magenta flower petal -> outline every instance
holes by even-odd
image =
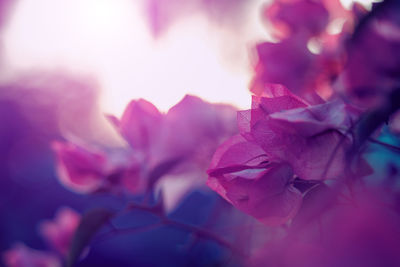
[[[313,65],[316,59],[316,55],[312,54],[308,49],[306,36],[295,36],[277,43],[272,43],[266,42],[258,45],[256,49],[258,57],[258,61],[255,68],[256,74],[253,80],[251,91],[257,95],[264,89],[264,85],[269,83],[278,84],[283,84],[291,91],[299,95],[305,94],[310,89],[309,87],[313,81]]]
[[[259,96],[252,96],[252,108],[255,109],[260,108],[265,114],[269,114],[281,111],[292,109],[300,108],[308,106],[307,102],[290,92],[288,89],[281,85],[277,84],[269,84],[264,86],[263,90]]]
[[[165,121],[163,127],[163,131],[158,144],[159,149],[158,156],[165,159],[169,158],[183,157],[187,161],[197,162],[205,170],[209,164],[209,160],[217,147],[223,140],[236,133],[236,111],[233,107],[226,105],[218,105],[207,103],[197,97],[187,95],[177,104],[169,110],[165,117]]]
[[[334,129],[339,131],[344,134],[350,127],[354,125],[356,121],[361,114],[361,110],[345,104],[341,100],[328,102],[324,104],[311,106],[306,108],[288,110],[283,112],[271,114],[270,119],[279,120],[282,124],[287,123],[294,127],[302,136],[311,136],[326,131]]]
[[[303,179],[312,179],[314,180],[338,178],[344,174],[346,152],[349,148],[352,140],[347,131],[354,122],[357,114],[356,110],[338,101],[319,105],[294,109],[271,114],[252,127],[251,134],[254,139],[273,160],[289,162],[292,166],[296,175]]]
[[[66,207],[63,207],[58,210],[55,217],[53,221],[50,220],[42,222],[39,229],[41,234],[50,246],[62,255],[66,256],[68,252],[74,234],[79,224],[81,216],[78,213],[71,209]]]
[[[141,99],[136,101],[131,101],[125,110],[123,114],[119,124],[120,130],[122,134],[133,148],[139,150],[143,152],[147,152],[150,146],[154,143],[157,138],[162,120],[162,115],[155,106],[146,100]]]
[[[293,174],[291,167],[287,164],[281,163],[268,163],[267,158],[263,150],[255,144],[248,142],[240,135],[236,135],[224,143],[216,152],[214,156],[209,171],[209,178],[207,182],[208,186],[218,193],[238,209],[256,218],[267,225],[277,225],[282,224],[294,217],[300,206],[302,199],[301,193],[291,185]]]
[[[87,193],[95,191],[101,187],[107,174],[106,167],[107,160],[105,155],[100,152],[96,152],[88,150],[70,143],[63,143],[57,142],[53,144],[53,148],[56,154],[58,178],[62,184],[68,188],[81,193]]]
[[[172,210],[179,202],[183,198],[194,188],[203,186],[207,176],[205,172],[210,163],[212,155],[219,145],[227,138],[237,133],[236,127],[236,110],[231,106],[219,104],[211,104],[204,101],[197,97],[187,95],[181,101],[169,110],[165,117],[160,136],[159,142],[155,145],[153,161],[157,163],[170,161],[173,159],[179,159],[179,163],[161,179],[158,186],[163,192],[166,199],[166,207],[168,211]]]

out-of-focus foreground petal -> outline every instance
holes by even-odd
[[[30,248],[21,243],[18,243],[11,249],[3,253],[3,258],[4,262],[7,267],[61,267],[62,265],[58,258],[54,255],[50,253],[36,250]]]
[[[47,220],[42,222],[39,226],[39,230],[41,234],[48,244],[59,253],[64,256],[66,256],[70,247],[74,233],[78,226],[81,218],[80,214],[75,211],[71,209],[66,207],[61,207],[57,212],[54,220]]]

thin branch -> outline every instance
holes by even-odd
[[[116,235],[124,234],[128,234],[139,233],[149,231],[157,228],[163,225],[162,223],[158,222],[158,223],[142,226],[133,227],[127,228],[121,228],[123,229],[113,227],[110,231],[101,235],[93,241],[96,243],[102,242]]]
[[[392,150],[396,152],[400,152],[400,147],[395,146],[378,140],[370,137],[369,139],[368,137],[368,141],[370,141],[372,143],[380,145],[390,150]]]
[[[212,232],[197,226],[184,223],[167,218],[161,209],[157,206],[148,206],[134,203],[130,203],[127,207],[123,212],[126,212],[132,210],[138,210],[142,211],[147,212],[159,218],[160,220],[159,222],[154,224],[136,227],[121,229],[116,228],[115,226],[111,224],[111,230],[100,237],[95,241],[100,242],[116,234],[128,234],[147,231],[157,228],[161,226],[167,225],[178,228],[191,233],[199,238],[207,239],[211,240],[228,249],[232,252],[242,256],[247,257],[243,252],[236,248],[228,242],[221,238],[217,235]]]
[[[166,218],[162,221],[167,225],[168,225],[187,231],[192,233],[200,238],[213,240],[214,241],[222,246],[226,247],[227,248],[233,252],[238,254],[244,257],[248,257],[244,253],[233,246],[228,242],[218,236],[212,232],[196,226],[183,223],[176,221],[170,220]]]

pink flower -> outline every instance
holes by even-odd
[[[30,248],[21,243],[19,243],[15,245],[14,244],[13,248],[3,253],[3,259],[5,266],[10,267],[62,267],[61,263],[58,258],[54,255],[50,253],[36,250]]]
[[[346,160],[346,153],[353,141],[348,131],[359,116],[360,111],[340,101],[333,101],[315,105],[310,105],[279,86],[269,86],[261,97],[253,97],[252,115],[249,128],[250,132],[245,134],[262,148],[272,161],[287,162],[291,165],[295,174],[301,178],[308,180],[333,179],[344,175]]]
[[[235,126],[236,111],[232,106],[208,103],[195,96],[185,96],[180,102],[173,107],[165,114],[160,113],[154,105],[142,99],[131,101],[119,121],[116,117],[109,117],[116,129],[127,142],[127,147],[123,149],[102,149],[84,144],[79,146],[71,143],[56,143],[54,147],[57,157],[59,179],[66,187],[81,193],[91,193],[101,190],[111,191],[116,190],[125,190],[134,194],[144,193],[148,189],[153,189],[154,186],[163,191],[167,210],[171,210],[184,196],[194,188],[203,186],[206,178],[206,171],[213,153],[223,140],[238,132]]]
[[[264,13],[265,19],[270,25],[269,29],[278,40],[274,42],[264,42],[256,46],[255,76],[251,85],[251,91],[257,95],[261,94],[265,85],[273,83],[278,83],[285,86],[294,93],[312,103],[313,94],[317,93],[327,99],[333,94],[333,83],[344,67],[345,61],[345,42],[353,30],[355,22],[358,17],[353,13],[364,13],[359,8],[352,12],[344,9],[338,0],[315,1],[311,0],[276,0],[267,6]],[[337,27],[336,32],[332,33],[328,29]],[[345,21],[341,29],[338,21]]]
[[[73,237],[78,226],[80,222],[80,214],[69,208],[63,207],[58,210],[56,215],[53,221],[50,220],[42,222],[39,229],[41,234],[50,246],[63,256],[67,255]]]
[[[293,94],[283,86],[277,85],[266,86],[262,96],[253,96],[252,109],[238,112],[238,123],[240,134],[233,137],[220,146],[215,153],[208,171],[209,177],[207,184],[214,190],[240,210],[258,219],[268,225],[275,225],[285,223],[295,216],[302,202],[302,193],[292,185],[296,176],[304,180],[320,180],[340,178],[348,174],[347,170],[346,153],[354,140],[348,131],[361,113],[356,109],[339,101],[326,102],[316,99],[322,104],[312,105]],[[361,158],[355,165],[349,168],[352,173],[359,175],[364,175],[370,170],[365,162]]]
[[[246,141],[242,136],[236,135],[219,147],[214,156],[209,171],[209,178],[207,182],[208,186],[219,194],[238,209],[254,217],[267,225],[279,225],[285,223],[295,216],[301,204],[302,198],[302,194],[292,184],[294,177],[292,169],[288,163],[270,162],[268,157],[265,153],[257,144]]]

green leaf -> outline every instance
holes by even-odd
[[[76,231],[73,238],[66,261],[66,267],[73,267],[80,257],[83,251],[87,246],[90,242],[94,236],[101,228],[105,223],[111,219],[114,214],[112,211],[105,209],[100,208],[98,209],[91,210],[84,214]]]

